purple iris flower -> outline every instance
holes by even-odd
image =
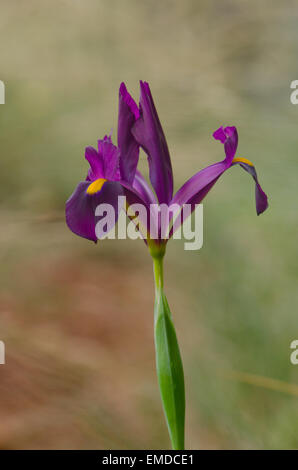
[[[208,193],[223,173],[231,167],[238,164],[251,175],[255,182],[256,208],[258,215],[265,211],[268,206],[267,196],[260,186],[255,168],[248,159],[235,156],[238,144],[238,136],[236,127],[221,127],[214,132],[213,137],[224,145],[225,158],[221,161],[204,168],[193,176],[173,195],[173,175],[169,152],[165,136],[154,103],[148,83],[140,82],[140,102],[138,106],[128,92],[124,84],[120,85],[117,147],[112,142],[111,137],[105,136],[103,140],[98,140],[98,148],[87,147],[85,156],[90,166],[85,181],[80,182],[74,192],[66,203],[66,221],[70,229],[80,236],[97,242],[97,209],[105,203],[114,208],[114,214],[118,215],[119,196],[125,196],[127,214],[137,225],[153,257],[155,288],[154,329],[157,373],[164,411],[173,449],[184,450],[185,397],[183,368],[173,321],[163,287],[163,258],[167,241]],[[148,158],[150,186],[137,168],[140,148],[144,150]],[[166,230],[164,233],[162,209],[166,208]],[[136,205],[146,210],[140,215]],[[138,222],[133,216],[138,214]]]
[[[251,162],[245,158],[235,157],[238,143],[238,135],[236,127],[221,127],[212,134],[214,138],[224,144],[225,158],[221,161],[204,168],[194,175],[173,195],[173,176],[170,156],[166,140],[154,103],[148,83],[140,81],[140,102],[138,107],[122,82],[119,92],[118,145],[114,146],[110,137],[105,136],[103,140],[98,140],[98,150],[87,146],[85,156],[90,166],[86,180],[79,183],[76,189],[66,204],[66,221],[70,229],[78,235],[96,242],[95,227],[96,223],[95,208],[102,203],[109,203],[115,208],[116,212],[118,196],[125,195],[129,205],[136,203],[141,204],[146,208],[148,218],[150,213],[150,205],[166,204],[170,206],[175,204],[183,210],[183,204],[190,204],[192,211],[200,203],[223,173],[231,167],[238,164],[253,177],[255,183],[256,209],[258,215],[265,211],[268,206],[267,196],[260,186],[255,168]],[[137,169],[140,146],[148,156],[149,176],[153,191],[142,175]],[[154,240],[155,244],[165,244],[167,240],[160,239]],[[169,231],[170,237],[178,226],[174,226]],[[174,213],[170,217],[169,224],[173,223]],[[150,229],[146,237],[148,242],[150,238]],[[156,227],[159,234],[161,227]]]

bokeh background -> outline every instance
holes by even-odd
[[[204,202],[204,245],[201,251],[184,251],[182,243],[174,240],[168,246],[165,270],[166,291],[174,317],[185,369],[187,405],[186,446],[192,449],[269,449],[298,447],[298,367],[290,363],[290,342],[298,337],[297,198],[298,108],[290,103],[290,82],[298,78],[298,7],[296,2],[267,1],[127,0],[26,0],[1,2],[0,29],[1,80],[6,83],[6,104],[0,107],[1,196],[0,265],[0,339],[6,343],[6,365],[0,366],[0,448],[5,449],[141,449],[170,447],[155,375],[153,336],[153,286],[151,261],[142,241],[105,241],[96,245],[72,234],[64,223],[64,203],[87,171],[83,150],[112,129],[116,135],[118,87],[123,80],[137,100],[139,79],[149,80],[171,152],[176,189],[197,170],[223,158],[223,147],[210,136],[221,124],[237,125],[239,132],[239,154],[252,160],[256,165],[261,182],[270,199],[270,209],[258,219],[255,214],[253,185],[248,175],[236,166],[221,178]],[[146,157],[142,152],[139,166],[146,171]]]

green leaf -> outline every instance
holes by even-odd
[[[184,444],[185,408],[185,397],[183,368],[175,330],[168,304],[161,288],[157,294],[155,305],[155,337],[156,359],[157,374],[164,411],[173,448],[176,450],[184,450]]]

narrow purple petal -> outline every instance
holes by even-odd
[[[258,216],[268,208],[268,200],[267,196],[260,186],[255,168],[252,164],[243,162],[243,159],[236,160],[231,164],[227,157],[225,160],[209,166],[198,172],[185,183],[177,192],[172,199],[171,204],[176,204],[182,208],[184,204],[191,204],[191,211],[195,210],[195,205],[200,203],[205,197],[217,181],[222,174],[232,166],[238,164],[254,178],[256,184],[255,189],[256,205],[256,209]],[[184,215],[182,211],[181,224],[184,220]],[[220,141],[221,136],[219,132],[218,138]],[[175,229],[177,229],[179,225],[176,224]],[[170,233],[172,236],[173,232],[173,228]],[[175,218],[173,214],[172,220]]]
[[[140,114],[139,109],[133,98],[131,96],[127,90],[127,89],[124,83],[123,82],[120,84],[119,93],[119,97],[121,97],[121,100],[129,107],[131,111],[134,115],[136,121],[139,118]]]
[[[170,231],[170,238],[173,234],[189,215],[188,212],[183,211],[183,205],[186,204],[191,204],[191,212],[196,208],[196,204],[200,204],[222,174],[229,168],[229,164],[225,160],[211,165],[201,170],[190,178],[176,193],[172,199],[171,204],[177,204],[182,210],[181,214],[175,223],[175,227],[173,226]],[[170,227],[175,217],[176,213],[173,212],[169,222]]]
[[[229,166],[225,161],[223,161],[211,165],[201,170],[190,178],[176,193],[173,198],[171,203],[182,205],[188,203],[191,201],[195,200],[195,203],[199,204],[205,195],[204,192],[205,188],[213,182],[216,182],[221,175]]]
[[[140,221],[143,227],[148,228],[145,234],[143,229],[141,233],[146,238],[150,236],[150,234],[158,234],[158,203],[149,186],[148,187],[148,193],[145,189],[147,184],[141,174],[139,173],[138,183],[136,183],[137,189],[125,181],[121,180],[120,182],[123,188],[124,195],[126,196],[127,202],[128,205],[139,204],[143,206],[145,210],[145,218],[140,217]],[[141,190],[140,184],[144,186]]]
[[[148,204],[157,204],[157,200],[154,194],[149,185],[139,170],[136,170],[135,177],[133,183],[133,188],[140,194],[144,201]]]
[[[97,242],[97,238],[95,232],[96,219],[95,212],[97,205],[104,203],[109,203],[114,207],[116,216],[118,217],[118,212],[117,207],[119,195],[123,194],[121,185],[117,182],[105,182],[100,191],[91,195],[86,192],[91,182],[86,181],[84,182],[80,182],[74,192],[66,202],[66,222],[69,228],[77,235],[90,240]]]
[[[139,146],[131,132],[132,128],[139,116],[139,110],[135,102],[128,92],[124,83],[121,83],[119,91],[119,102],[118,125],[118,147],[120,151],[120,168],[121,178],[131,183],[133,182],[139,157]]]
[[[173,178],[171,162],[167,144],[161,124],[159,119],[157,113],[148,83],[140,81],[141,92],[140,101],[140,116],[133,127],[132,132],[137,141],[147,154],[149,166],[149,177],[158,199],[159,203],[169,203],[172,198],[173,192]]]
[[[268,207],[269,206],[268,199],[267,195],[266,194],[262,189],[259,183],[256,183],[255,193],[256,203],[256,207],[257,215],[259,215],[263,213]]]

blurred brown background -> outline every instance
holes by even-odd
[[[253,184],[247,174],[235,167],[218,182],[204,203],[204,248],[198,252],[184,252],[182,243],[173,240],[168,246],[165,270],[166,291],[174,317],[185,369],[187,403],[186,448],[273,448],[298,448],[298,367],[290,364],[290,341],[298,339],[297,248],[297,195],[298,108],[290,104],[290,81],[297,79],[298,13],[297,3],[276,1],[116,0],[28,0],[24,2],[13,0],[1,4],[0,25],[1,80],[6,83],[6,104],[0,107],[1,194],[0,337],[6,344],[6,365],[0,366],[0,449],[168,448],[169,444],[155,376],[153,337],[153,282],[150,258],[142,241],[105,241],[96,245],[73,235],[64,224],[64,203],[87,171],[83,150],[113,128],[116,136],[118,87],[122,80],[138,100],[138,80],[143,79],[150,83],[172,156],[176,189],[198,169],[223,158],[223,147],[210,136],[221,124],[237,125],[239,133],[239,154],[252,160],[270,200],[270,210],[259,218],[255,216]],[[142,153],[139,166],[146,169],[146,157]]]

